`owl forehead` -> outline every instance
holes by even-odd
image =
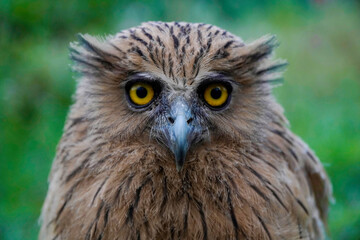
[[[111,43],[125,53],[130,66],[134,72],[140,72],[149,73],[167,82],[171,85],[177,85],[181,87],[192,85],[201,79],[215,71],[218,71],[219,61],[223,61],[229,56],[232,49],[244,46],[243,41],[239,38],[224,30],[212,25],[206,24],[199,24],[180,22],[173,22],[169,23],[159,22],[147,22],[138,27],[132,28],[118,33]]]

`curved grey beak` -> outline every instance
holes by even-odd
[[[189,148],[189,140],[188,142],[189,137],[188,136],[190,132],[191,128],[187,122],[186,118],[183,114],[176,116],[172,131],[174,139],[173,140],[172,150],[175,156],[175,160],[177,171],[181,170],[184,164],[186,156],[186,154]]]
[[[164,133],[166,139],[165,143],[168,147],[174,154],[175,158],[176,168],[178,172],[182,170],[191,142],[196,138],[194,132],[195,134],[197,128],[194,124],[192,112],[187,102],[182,98],[178,98],[171,104],[169,114],[168,120],[168,124],[165,126]]]

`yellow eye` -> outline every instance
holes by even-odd
[[[215,107],[219,107],[225,104],[229,96],[227,88],[221,83],[213,83],[215,84],[211,84],[206,87],[204,93],[204,99],[210,106]]]
[[[134,84],[133,84],[129,90],[129,95],[132,102],[137,105],[142,106],[147,104],[151,102],[151,101],[154,97],[154,90],[152,86],[150,84],[142,82],[138,82]]]

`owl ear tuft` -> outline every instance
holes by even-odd
[[[247,47],[248,54],[245,56],[247,57],[249,62],[258,62],[258,61],[271,55],[274,49],[279,46],[279,44],[276,39],[276,35],[266,35],[250,43]]]
[[[252,74],[255,75],[255,79],[254,83],[282,83],[282,74],[288,64],[287,61],[280,59],[276,60],[272,59],[272,54],[274,49],[280,45],[276,39],[275,35],[266,35],[248,45],[247,46],[247,53],[244,55],[246,64],[252,70]]]
[[[78,34],[78,42],[70,43],[70,58],[74,61],[73,70],[82,74],[96,76],[101,75],[108,74],[112,72],[116,69],[116,62],[120,58],[110,53],[110,49],[109,44],[107,40],[97,38],[87,34]]]

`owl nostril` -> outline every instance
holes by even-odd
[[[193,118],[189,118],[187,121],[188,125],[189,124],[193,121]]]
[[[176,121],[171,117],[168,117],[169,122],[172,124]]]

